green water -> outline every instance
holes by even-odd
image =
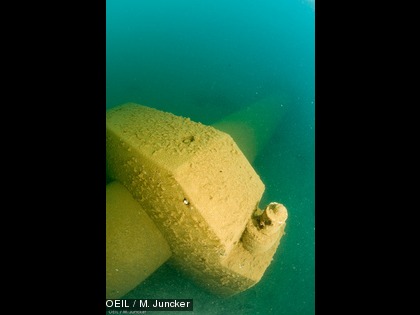
[[[273,94],[287,95],[290,100],[271,114],[283,116],[271,140],[252,165],[267,187],[261,205],[274,201],[283,203],[289,210],[286,232],[271,264],[260,282],[249,290],[227,299],[218,298],[197,287],[187,278],[165,265],[123,298],[194,298],[194,312],[179,312],[190,314],[315,314],[315,286],[314,157],[314,2],[304,0],[231,1],[107,0],[106,51],[107,109],[129,101],[168,111],[209,125],[226,116]]]

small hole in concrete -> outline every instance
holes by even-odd
[[[185,137],[182,141],[183,143],[188,144],[189,144],[195,140],[194,136],[187,136],[189,137]]]

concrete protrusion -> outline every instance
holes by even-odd
[[[283,205],[272,201],[262,212],[259,208],[249,221],[242,237],[242,242],[245,249],[252,253],[262,253],[270,249],[283,234],[288,215],[287,210]]]

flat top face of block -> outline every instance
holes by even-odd
[[[155,170],[161,168],[171,175],[182,189],[186,204],[190,207],[191,211],[198,211],[206,223],[214,231],[227,252],[237,243],[245,228],[247,222],[256,208],[264,190],[264,185],[246,158],[229,135],[212,127],[194,122],[189,119],[136,104],[128,103],[107,111],[107,129],[115,135],[127,152],[126,156],[133,155],[139,164],[148,165]],[[119,152],[110,152],[114,157],[118,158]],[[127,162],[121,157],[121,164]]]
[[[112,109],[107,112],[107,126],[111,128],[115,131],[123,135],[124,141],[138,149],[143,154],[150,157],[163,168],[173,170],[192,158],[196,153],[206,147],[208,143],[221,133],[213,128],[176,115],[133,103],[128,103]]]

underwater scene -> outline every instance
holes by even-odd
[[[110,111],[125,103],[131,102],[183,117],[207,126],[217,126],[234,115],[248,111],[257,128],[255,152],[250,159],[239,141],[238,146],[245,154],[265,187],[260,203],[261,208],[274,201],[285,205],[288,215],[284,233],[272,259],[259,282],[244,291],[229,297],[223,297],[209,292],[171,263],[164,263],[141,283],[124,295],[120,299],[193,299],[193,311],[167,311],[145,312],[151,314],[311,314],[315,314],[315,0],[134,0],[106,0],[106,110]],[[184,204],[188,206],[190,201],[184,198]],[[190,142],[193,138],[184,140]]]

